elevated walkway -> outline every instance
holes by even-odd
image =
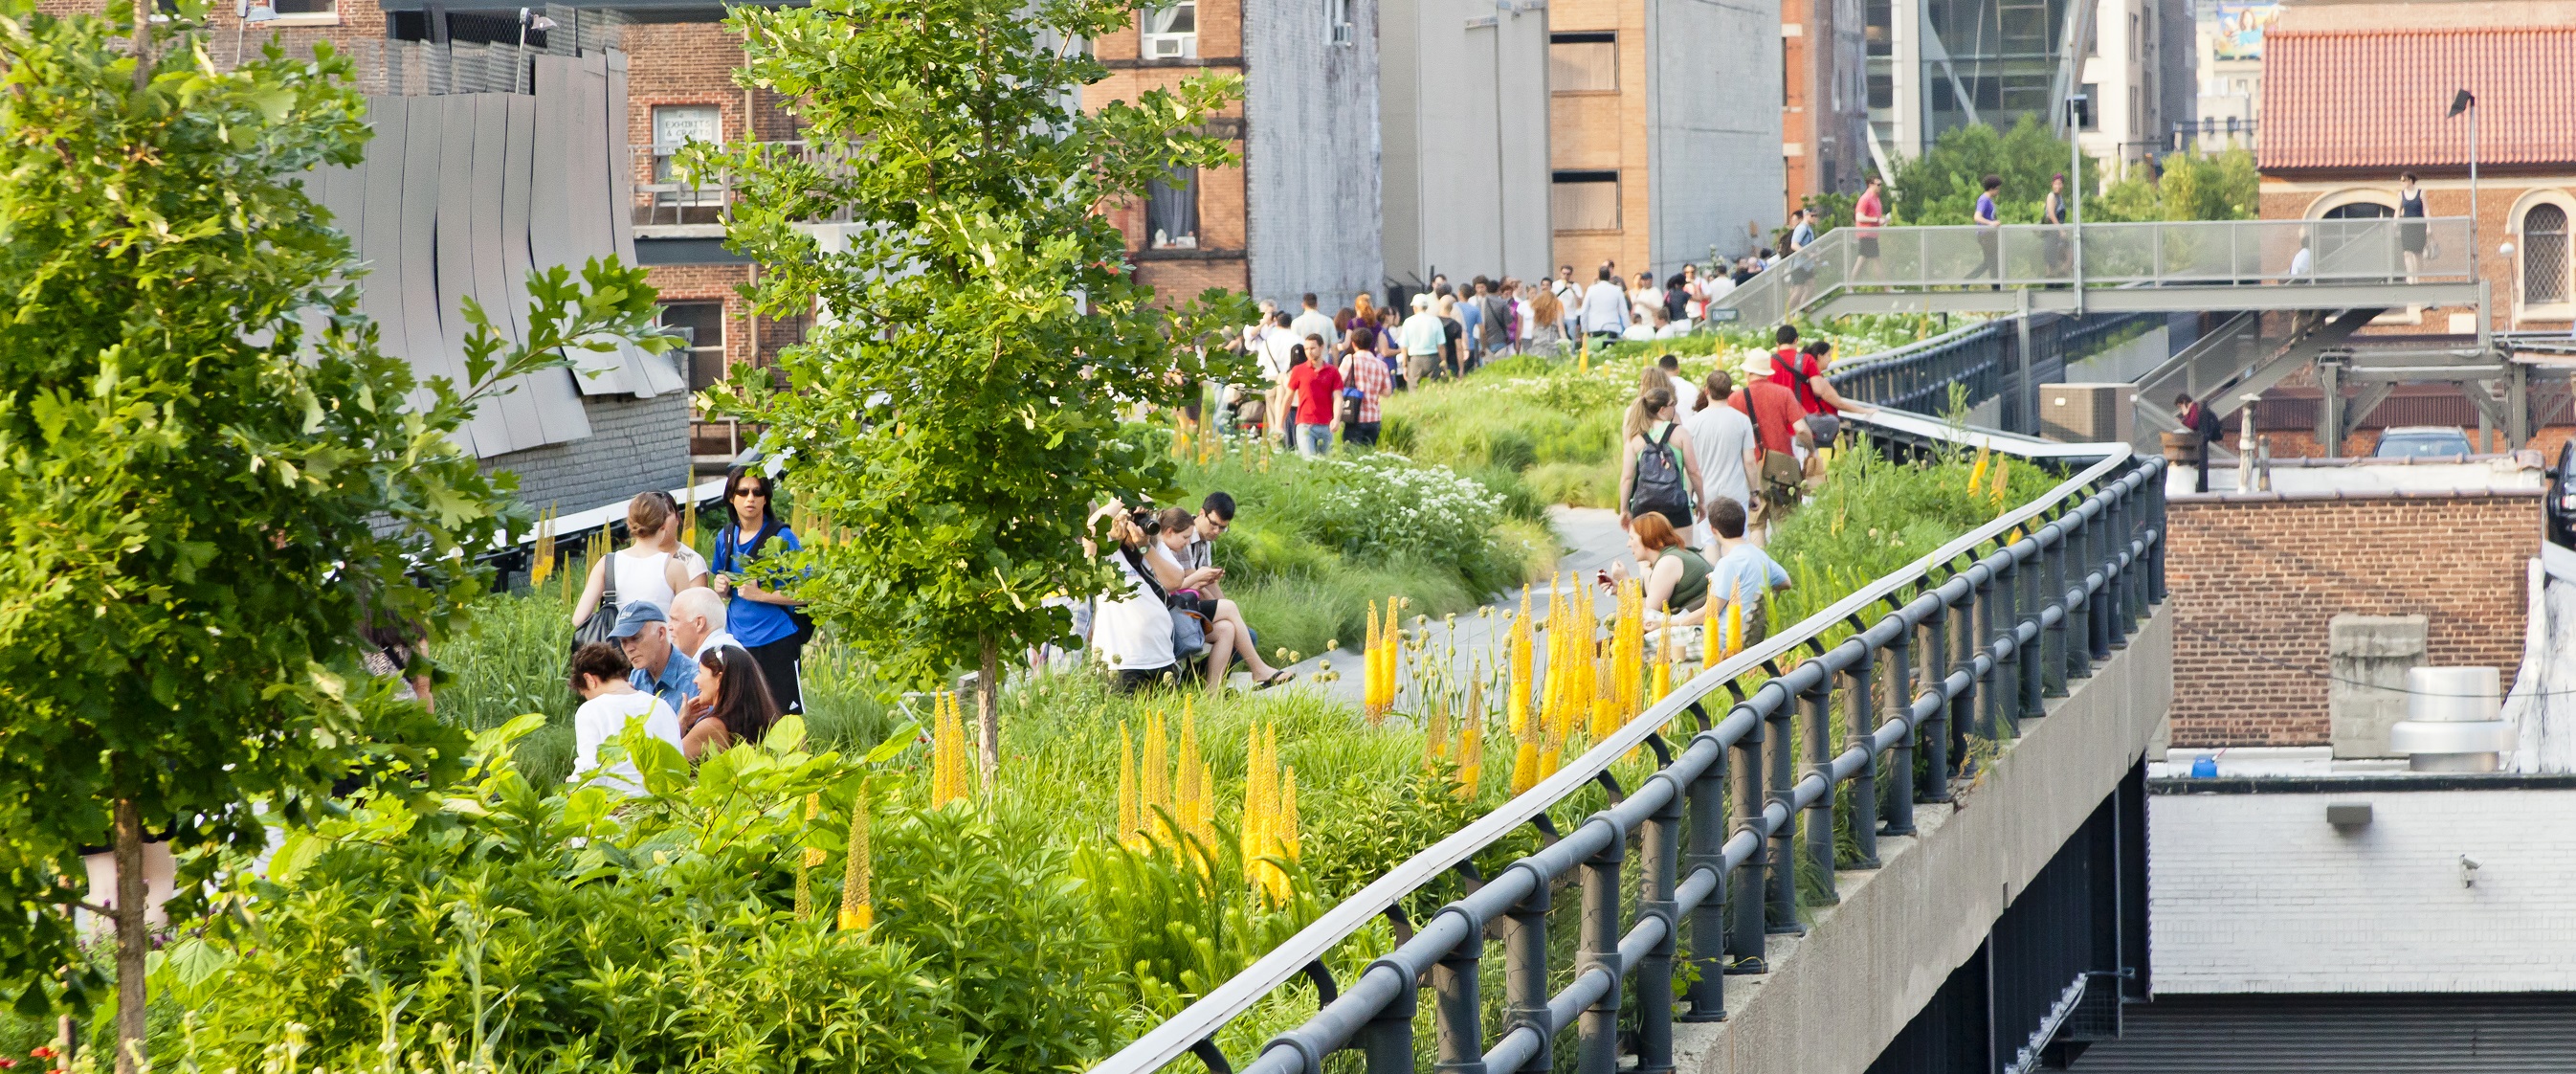
[[[2315,311],[2485,305],[2486,295],[2468,259],[2470,231],[2467,218],[2375,219],[2196,221],[2103,224],[1839,228],[1713,303],[1742,323],[1767,326],[1802,314],[1813,317],[1899,312],[2004,314],[2034,312]]]

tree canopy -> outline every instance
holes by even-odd
[[[362,627],[391,625],[433,641],[483,584],[473,560],[506,526],[511,478],[487,473],[450,436],[500,380],[563,361],[550,353],[579,337],[647,332],[653,304],[640,272],[592,264],[587,296],[559,269],[531,281],[537,299],[525,345],[506,345],[471,306],[470,385],[416,380],[357,310],[351,245],[302,187],[308,169],[357,163],[370,132],[346,62],[321,45],[310,62],[270,53],[226,73],[210,61],[193,13],[146,33],[140,74],[128,17],[42,15],[33,0],[0,3],[0,292],[10,296],[0,348],[0,744],[0,899],[0,964],[22,1012],[89,1004],[103,979],[78,948],[68,910],[84,893],[83,849],[115,845],[121,865],[139,862],[142,835],[168,839],[174,850],[265,847],[270,822],[308,822],[335,781],[358,775],[421,790],[460,770],[463,738],[346,668],[354,666]],[[140,1035],[143,920],[140,870],[119,869],[119,1023]],[[184,869],[171,913],[184,918],[211,854]]]
[[[2006,133],[1981,124],[1946,130],[1921,156],[1899,163],[1891,188],[1896,223],[1915,225],[1965,225],[1973,222],[1973,209],[1984,175],[1995,174],[2005,180],[1996,200],[2004,223],[2038,223],[2051,176],[2067,172],[2070,148],[2035,114],[2026,114]],[[2257,216],[2255,167],[2251,154],[2240,148],[2213,155],[2184,152],[2169,153],[2154,163],[2133,166],[2107,186],[2087,185],[2082,207],[2083,222],[2246,219]],[[2083,174],[2098,175],[2102,162],[2087,156]]]
[[[764,377],[730,380],[712,392],[715,408],[768,426],[762,449],[780,455],[797,501],[828,516],[843,537],[787,562],[818,615],[895,680],[929,686],[964,665],[996,672],[998,652],[1069,635],[1069,612],[1046,598],[1105,592],[1109,576],[1084,546],[1089,508],[1112,497],[1135,505],[1172,492],[1168,437],[1131,420],[1151,408],[1179,405],[1239,359],[1205,345],[1252,313],[1242,298],[1213,290],[1172,308],[1125,270],[1125,239],[1100,210],[1179,170],[1223,167],[1234,158],[1202,125],[1237,95],[1239,79],[1209,74],[1086,109],[1073,89],[1101,82],[1108,70],[1077,43],[1128,27],[1137,0],[821,0],[805,8],[738,8],[729,24],[747,35],[743,80],[790,101],[811,151],[791,154],[744,144],[698,166],[730,169],[739,192],[728,242],[762,264],[756,300],[773,315],[817,315],[808,341],[781,353],[778,391]],[[986,692],[984,754],[992,758],[993,707]],[[830,219],[828,248],[806,223]]]

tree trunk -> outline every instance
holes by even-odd
[[[999,736],[998,705],[1000,677],[999,643],[994,636],[988,633],[982,637],[979,682],[979,721],[978,730],[979,766],[983,786],[989,791],[993,787],[998,763]]]
[[[132,799],[118,799],[114,807],[114,861],[116,869],[115,933],[118,1006],[115,1069],[118,1074],[136,1074],[145,1060],[146,1002],[145,961],[149,940],[146,916],[149,910],[142,827]]]
[[[151,17],[154,12],[154,0],[134,0],[133,7],[135,22],[133,33],[133,51],[136,61],[133,79],[134,93],[139,97],[144,93],[151,78]],[[119,1056],[120,1067],[126,1061]]]

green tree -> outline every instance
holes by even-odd
[[[2157,167],[2133,167],[2086,208],[2088,221],[2167,221],[2253,219],[2258,213],[2258,176],[2252,154],[2240,147],[2212,155],[2180,151],[2164,156]]]
[[[1995,174],[2005,180],[1997,199],[1999,217],[2006,223],[2037,223],[2041,218],[2041,206],[2052,176],[2068,171],[2069,147],[2037,114],[2026,114],[2006,133],[1984,125],[1968,125],[1945,131],[1921,156],[1900,163],[1891,186],[1895,223],[1911,225],[1961,225],[1973,223],[1973,211],[1984,175]],[[2094,162],[2088,159],[2083,173],[2091,175]]]
[[[217,856],[192,850],[264,847],[270,821],[311,822],[335,779],[362,773],[420,794],[460,770],[462,738],[375,684],[333,672],[355,662],[363,616],[415,625],[436,640],[482,583],[470,557],[501,533],[510,479],[485,475],[449,436],[500,380],[551,364],[566,339],[647,331],[652,297],[639,272],[592,264],[586,297],[558,270],[537,279],[529,345],[507,348],[471,307],[470,384],[415,383],[405,363],[382,354],[345,281],[360,275],[348,243],[298,183],[308,168],[356,163],[369,132],[345,62],[320,49],[314,62],[267,58],[221,73],[207,58],[198,7],[167,24],[39,14],[34,0],[0,3],[0,283],[13,327],[0,340],[0,732],[0,898],[0,963],[22,1012],[88,1007],[106,981],[83,954],[67,913],[77,903],[114,919],[119,1071],[143,1063],[145,899],[141,862],[147,831],[186,857],[172,914],[187,915]],[[112,846],[118,870],[113,908],[83,898],[83,847]]]
[[[1123,269],[1125,240],[1100,211],[1179,171],[1231,164],[1230,152],[1201,126],[1238,93],[1239,79],[1206,75],[1084,111],[1075,92],[1108,74],[1078,43],[1128,28],[1139,0],[819,0],[808,8],[738,9],[728,25],[748,35],[742,80],[792,101],[814,156],[739,146],[699,166],[729,168],[740,191],[728,242],[764,265],[754,298],[775,315],[826,312],[807,342],[782,354],[783,391],[760,379],[717,387],[711,406],[767,425],[766,450],[780,454],[800,502],[825,514],[846,537],[786,561],[778,570],[799,572],[796,594],[892,678],[929,687],[960,666],[981,667],[980,755],[989,775],[998,750],[997,684],[1004,650],[1068,635],[1069,614],[1044,598],[1105,592],[1110,576],[1084,548],[1089,507],[1113,496],[1133,505],[1173,492],[1167,440],[1128,419],[1146,408],[1175,406],[1240,359],[1204,345],[1251,314],[1243,299],[1210,289],[1182,308],[1165,308]],[[838,218],[842,248],[826,254],[803,223]]]

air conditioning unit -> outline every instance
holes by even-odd
[[[2038,433],[2045,438],[2069,443],[2130,442],[2133,433],[2135,385],[2128,383],[2061,383],[2040,385],[2038,393]]]
[[[1145,34],[1145,52],[1148,58],[1165,59],[1193,57],[1195,53],[1196,33],[1174,33],[1170,34]]]

